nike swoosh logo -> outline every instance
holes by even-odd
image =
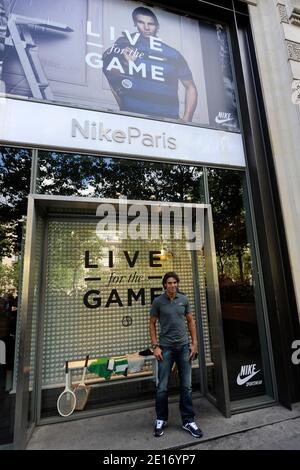
[[[254,372],[251,374],[243,378],[240,377],[240,374],[238,374],[237,380],[237,384],[240,385],[242,385],[249,381],[253,376],[257,374],[260,370],[259,370],[255,372]]]
[[[233,118],[227,118],[223,119],[222,117],[222,119],[218,117],[216,117],[215,120],[216,123],[221,124],[227,122],[231,120],[233,120]]]

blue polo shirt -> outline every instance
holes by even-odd
[[[191,313],[189,302],[186,296],[178,292],[172,301],[165,292],[163,294],[154,299],[150,312],[150,315],[158,318],[160,325],[160,335],[159,342],[161,347],[176,346],[182,346],[189,343],[186,321],[186,315]]]
[[[143,53],[143,58],[138,58],[134,61],[135,67],[139,67],[141,63],[145,63],[146,77],[143,77],[141,72],[133,72],[133,74],[129,74],[128,62],[122,54],[108,53],[109,49],[103,54],[103,71],[111,86],[114,91],[119,97],[121,110],[136,113],[169,118],[178,119],[179,115],[178,84],[178,80],[192,80],[192,73],[184,57],[175,49],[160,41],[159,44],[160,51],[150,49],[150,39],[146,38],[141,35],[134,46],[131,46],[127,38],[123,36],[117,39],[115,46],[121,48],[129,47],[132,49],[138,49],[139,53]],[[119,59],[125,73],[121,73],[116,69],[106,70],[114,56]],[[162,81],[153,79],[151,73],[152,67],[160,67],[159,71],[164,80]]]

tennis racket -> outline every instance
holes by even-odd
[[[70,416],[73,412],[75,408],[76,404],[76,397],[73,391],[71,390],[70,385],[70,378],[68,365],[68,361],[66,361],[65,366],[65,381],[66,379],[65,388],[63,392],[62,392],[58,398],[57,403],[57,409],[60,415],[64,417]]]
[[[77,386],[74,390],[74,391],[76,398],[76,410],[83,410],[85,406],[89,396],[91,389],[91,387],[86,385],[85,382],[85,378],[89,357],[89,355],[87,355],[85,361],[85,363],[81,380]]]

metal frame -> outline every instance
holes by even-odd
[[[200,380],[200,389],[204,396],[207,392],[207,378],[205,360],[205,353],[203,337],[203,326],[202,321],[201,308],[199,282],[199,273],[197,259],[197,254],[194,250],[191,254],[192,262],[192,266],[194,274],[193,281],[195,308],[196,324],[199,347],[199,358]]]
[[[36,224],[37,220],[35,206],[33,198],[29,197],[28,205],[24,259],[23,284],[22,297],[20,338],[18,364],[17,386],[16,395],[14,432],[14,449],[23,449],[26,444],[28,434],[33,430],[33,426],[30,426],[28,433],[29,386],[30,359],[31,337],[27,332],[31,330],[30,313],[33,307],[33,290],[34,284],[33,279],[33,275],[35,263],[35,242]]]
[[[28,428],[27,424],[29,384],[30,352],[30,339],[31,325],[29,321],[32,304],[32,293],[34,281],[35,261],[35,239],[36,223],[38,215],[47,220],[47,208],[61,208],[78,209],[83,211],[91,208],[95,209],[101,203],[119,204],[119,199],[108,199],[77,197],[58,196],[30,195],[28,203],[27,235],[25,246],[25,259],[22,306],[22,325],[19,354],[18,383],[16,398],[15,437],[15,448],[21,449],[26,446]],[[215,362],[218,393],[216,399],[216,405],[226,416],[230,416],[230,407],[225,354],[219,293],[211,208],[208,204],[196,204],[188,203],[183,206],[203,208],[205,213],[204,226],[205,233],[204,238],[204,251],[206,255],[207,294],[211,328],[213,332],[214,363]],[[41,365],[42,337],[37,341],[37,349],[35,378],[38,390],[36,398],[36,406],[40,408],[41,398]],[[141,204],[149,206],[173,206],[182,207],[183,203],[166,203],[158,201],[144,201],[128,200],[127,204]],[[42,311],[40,311],[37,328],[37,335],[40,337],[43,319]],[[205,359],[201,369],[201,383],[205,385]],[[81,413],[80,417],[84,417],[99,414],[98,410],[94,412]],[[201,314],[198,307],[196,317],[198,322]],[[36,407],[35,419],[39,420],[39,412]]]
[[[274,397],[273,402],[278,401],[277,385],[274,364],[273,353],[271,345],[271,336],[269,324],[267,317],[267,306],[266,302],[264,280],[262,275],[263,269],[261,261],[262,257],[260,252],[257,234],[257,226],[254,215],[254,210],[251,195],[250,181],[248,171],[246,171],[245,176],[246,189],[247,191],[245,198],[246,215],[248,214],[249,225],[246,222],[247,233],[251,248],[251,257],[253,265],[254,292],[255,296],[255,302],[257,313],[256,317],[259,337],[261,348],[261,357],[263,366],[266,391],[266,397]],[[237,404],[233,404],[234,409],[238,409]],[[261,396],[259,400],[263,402],[263,396]],[[242,405],[241,409],[246,405]]]
[[[48,232],[48,220],[44,223],[43,232],[43,238],[41,251],[42,253],[42,259],[40,267],[41,274],[40,279],[40,303],[39,318],[36,330],[37,334],[36,349],[36,359],[35,363],[36,367],[35,394],[36,401],[35,406],[35,411],[36,423],[39,423],[40,419],[41,399],[42,370],[42,366],[43,356],[42,356],[44,336],[44,323],[45,295],[45,291],[44,287],[46,282],[46,271],[44,268],[46,264],[47,260],[47,254],[46,243]]]
[[[224,414],[227,418],[231,416],[229,391],[227,371],[225,347],[223,333],[221,306],[220,300],[218,278],[215,244],[214,238],[212,213],[211,206],[207,204],[207,210],[205,214],[204,236],[205,244],[205,251],[210,254],[206,259],[207,293],[207,300],[210,314],[211,342],[212,356],[215,363],[216,397],[208,396]]]

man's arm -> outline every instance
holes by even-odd
[[[150,316],[150,323],[149,327],[150,333],[151,343],[153,344],[157,344],[156,327],[157,317],[155,316]],[[163,360],[161,348],[157,347],[153,350],[153,355],[155,356],[157,360]]]
[[[196,108],[198,99],[198,95],[196,87],[193,80],[182,80],[182,83],[185,88],[185,107],[184,114],[182,118],[183,122],[191,122]]]
[[[111,70],[107,70],[110,63],[113,58],[117,57],[122,67],[128,70],[128,65],[130,58],[130,53],[132,50],[129,46],[128,39],[122,36],[115,41],[114,45],[109,47],[106,51],[104,51],[102,59],[103,63],[103,72],[108,81],[112,92],[120,108],[121,108],[122,101],[120,95],[120,90],[122,90],[120,83],[124,75],[122,75],[121,71],[116,67],[112,68]],[[115,54],[112,52],[113,46],[117,47],[121,50],[124,52]]]
[[[198,346],[196,330],[196,325],[192,315],[192,313],[188,313],[187,315],[186,313],[187,324],[188,322],[188,327],[191,337],[192,340],[191,347],[190,359],[193,360],[195,356],[196,352],[198,352]]]

